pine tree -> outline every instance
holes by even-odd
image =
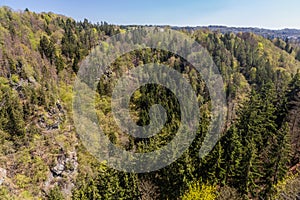
[[[226,167],[225,183],[228,184],[238,187],[238,185],[236,182],[237,178],[241,176],[241,172],[238,170],[240,165],[241,165],[242,155],[242,150],[243,148],[241,142],[242,139],[238,130],[235,124],[233,125],[232,125],[230,129],[226,135],[223,144],[224,152],[224,156]]]

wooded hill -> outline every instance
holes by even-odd
[[[0,7],[0,169],[0,199],[216,199],[278,199],[295,198],[300,192],[300,180],[298,173],[300,158],[300,63],[297,59],[298,49],[297,45],[278,39],[271,40],[251,33],[222,33],[205,30],[188,31],[183,29],[182,32],[193,38],[209,51],[224,80],[228,107],[228,117],[222,137],[211,152],[205,158],[199,159],[199,150],[209,125],[211,109],[209,94],[204,82],[182,57],[162,50],[147,48],[125,54],[110,66],[110,75],[100,80],[97,89],[96,106],[98,117],[105,122],[103,128],[112,142],[128,151],[147,152],[160,148],[171,140],[180,123],[179,106],[174,95],[163,87],[152,85],[146,85],[135,92],[131,100],[132,112],[136,119],[138,125],[147,125],[150,119],[148,113],[150,106],[160,101],[167,111],[168,120],[163,130],[155,137],[143,140],[124,135],[113,122],[110,104],[112,87],[123,73],[139,65],[150,63],[159,63],[168,65],[188,77],[193,88],[196,88],[200,106],[201,118],[196,138],[188,150],[174,163],[158,171],[141,174],[119,172],[99,162],[87,152],[76,133],[72,116],[73,83],[79,68],[79,63],[88,55],[89,51],[110,36],[128,31],[129,27],[112,25],[105,22],[94,24],[87,20],[77,22],[70,18],[52,13],[35,13],[28,10],[16,12],[7,7]],[[163,38],[168,41],[173,38]]]

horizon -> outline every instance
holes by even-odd
[[[37,11],[31,10],[28,8],[27,8],[30,12],[41,13],[51,13],[64,16],[66,17],[73,18],[74,20],[79,22],[85,20],[83,19],[87,19],[90,22],[95,23],[106,22],[113,25],[120,26],[166,26],[184,28],[186,27],[193,28],[201,27],[206,28],[212,27],[229,28],[239,28],[243,29],[252,28],[256,29],[280,31],[281,30],[299,30],[300,32],[300,27],[298,28],[290,28],[286,27],[280,28],[271,28],[256,26],[242,26],[244,25],[239,26],[235,26],[223,24],[213,24],[201,25],[203,24],[195,25],[181,25],[161,24],[129,24],[131,23],[123,24],[111,23],[108,21],[103,20],[99,21],[91,21],[90,19],[86,18],[85,18],[78,20],[74,18],[71,16],[66,15],[62,13],[58,13],[53,11],[43,11],[39,12]],[[7,5],[1,5],[0,3],[0,7],[8,7],[14,11],[15,12],[24,12],[25,9],[15,9]]]
[[[283,3],[279,0],[271,1],[267,0],[262,2],[258,0],[250,2],[240,2],[236,0],[231,0],[224,2],[220,0],[216,0],[209,2],[204,2],[192,0],[185,2],[176,2],[168,0],[161,2],[154,1],[148,2],[133,0],[125,2],[114,0],[107,2],[103,2],[94,0],[90,0],[86,2],[78,1],[72,1],[71,5],[68,1],[61,2],[48,0],[42,0],[43,5],[37,3],[33,0],[24,1],[12,0],[1,0],[0,6],[7,6],[16,11],[21,11],[27,8],[31,11],[39,13],[44,12],[51,12],[73,18],[77,21],[83,21],[85,18],[94,23],[105,21],[111,24],[120,25],[142,25],[186,27],[209,26],[222,26],[240,28],[256,28],[273,30],[292,29],[300,30],[300,25],[298,21],[300,14],[297,9],[300,4],[297,0],[290,0]]]

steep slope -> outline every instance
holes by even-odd
[[[65,195],[70,196],[78,170],[78,157],[76,149],[78,142],[70,117],[72,94],[72,81],[79,61],[98,40],[105,35],[105,31],[100,30],[105,26],[93,26],[86,21],[80,24],[69,18],[51,13],[37,14],[29,11],[21,12],[15,12],[3,6],[0,10],[0,61],[1,65],[0,74],[0,100],[1,160],[1,168],[6,169],[6,176],[0,190],[10,198],[24,199],[47,195],[55,185],[59,185]],[[113,30],[106,25],[105,29]]]

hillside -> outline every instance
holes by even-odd
[[[87,151],[75,129],[73,115],[73,85],[81,63],[95,47],[99,46],[119,52],[122,46],[107,47],[105,41],[110,36],[131,31],[131,27],[111,25],[105,22],[94,24],[86,20],[78,22],[70,18],[52,13],[35,13],[28,10],[17,12],[7,7],[0,7],[0,180],[0,199],[194,199],[205,194],[221,199],[261,199],[295,197],[300,193],[299,177],[297,173],[300,165],[300,105],[300,62],[296,58],[296,52],[283,49],[276,42],[252,33],[227,33],[213,32],[209,30],[181,31],[201,44],[211,55],[223,78],[228,106],[226,124],[221,139],[207,156],[200,160],[198,153],[204,137],[208,131],[211,109],[211,99],[204,81],[186,60],[178,55],[163,50],[146,48],[123,55],[110,65],[105,77],[99,81],[95,103],[98,118],[111,141],[121,148],[135,152],[149,152],[160,148],[169,142],[180,125],[179,106],[174,95],[164,88],[147,85],[134,92],[130,102],[132,115],[138,125],[147,125],[151,119],[148,114],[150,107],[160,102],[168,112],[168,119],[162,131],[156,136],[149,139],[134,138],[125,134],[114,123],[111,108],[112,88],[120,77],[129,70],[148,63],[155,63],[168,65],[184,75],[195,89],[201,112],[201,119],[196,138],[190,147],[177,161],[166,167],[157,171],[141,174],[120,172],[107,166],[105,162],[100,162]],[[172,38],[162,38],[161,43],[172,41]]]
[[[227,33],[234,33],[236,34],[240,32],[249,32],[259,35],[263,36],[263,37],[272,39],[279,38],[284,40],[287,38],[292,39],[299,40],[300,30],[296,29],[289,29],[273,30],[261,28],[245,27],[234,27],[220,26],[216,26],[210,25],[212,26],[207,26],[187,27],[175,27],[173,28],[179,29],[183,28],[187,29],[194,30],[208,29],[212,31],[218,31],[224,34]]]

